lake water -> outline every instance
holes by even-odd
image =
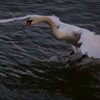
[[[88,59],[76,65],[74,63],[70,64],[56,60],[50,59],[60,55],[64,55],[68,53],[72,50],[71,46],[67,42],[55,39],[51,34],[50,29],[46,28],[40,28],[31,26],[31,27],[22,30],[23,21],[15,21],[13,22],[0,24],[0,100],[100,100],[100,63],[98,64],[99,61],[90,59]],[[63,22],[75,25],[86,28],[99,34],[100,30],[100,0],[45,0],[0,0],[0,19],[5,19],[15,17],[23,16],[32,14],[51,15],[55,15],[59,17]],[[87,63],[90,62],[92,63]]]

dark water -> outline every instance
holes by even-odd
[[[60,41],[54,38],[51,34],[50,30],[44,28],[30,27],[26,29],[21,29],[24,21],[19,21],[10,23],[0,24],[0,100],[100,100],[100,64],[98,60],[88,59],[76,65],[75,63],[68,64],[68,62],[64,63],[58,61],[54,61],[50,58],[57,55],[63,55],[69,52],[71,49],[70,45],[66,42]],[[54,15],[59,16],[62,21],[82,27],[89,29],[98,33],[99,35],[100,29],[100,0],[45,0],[0,0],[0,19],[9,18],[13,17],[13,14],[15,17],[22,16],[31,14]]]

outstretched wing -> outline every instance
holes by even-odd
[[[82,33],[80,38],[79,43],[81,43],[80,49],[82,54],[84,54],[90,57],[96,58],[100,58],[100,35],[96,35],[94,32],[86,31]]]

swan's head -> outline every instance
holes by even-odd
[[[26,27],[37,24],[37,23],[41,22],[41,17],[31,17],[33,18],[29,18],[29,19],[25,21],[24,26],[25,27]]]

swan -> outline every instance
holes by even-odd
[[[74,25],[68,24],[61,21],[60,20],[57,16],[54,15],[50,16],[34,15],[34,16],[29,18],[25,21],[24,26],[25,28],[31,25],[35,25],[39,26],[39,25],[43,27],[50,27],[51,31],[53,35],[54,36],[58,39],[68,41],[72,46],[74,53],[82,53],[80,54],[85,55],[89,57],[100,59],[100,35],[96,34],[96,33],[84,28],[79,27]],[[46,24],[41,24],[44,23]]]

